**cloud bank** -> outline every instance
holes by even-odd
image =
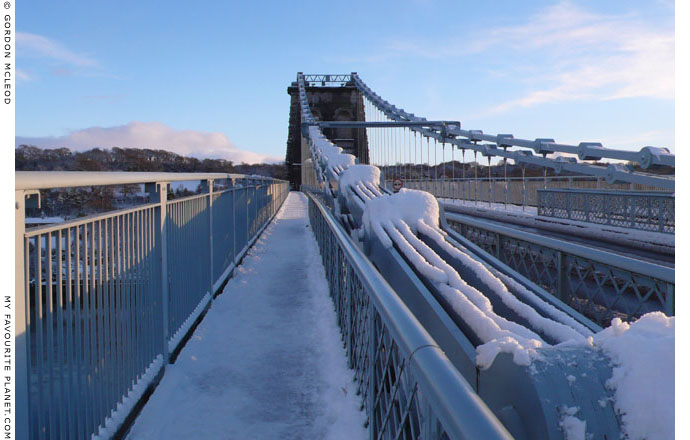
[[[531,17],[526,24],[489,31],[487,38],[475,40],[470,47],[471,52],[482,53],[497,47],[507,48],[517,54],[529,52],[541,54],[543,62],[537,69],[530,69],[517,65],[514,73],[518,74],[520,67],[528,72],[528,84],[539,85],[521,97],[501,103],[493,109],[497,113],[516,107],[529,107],[540,103],[594,99],[603,100],[643,97],[674,100],[674,31],[672,27],[651,24],[633,15],[611,15],[592,13],[565,1],[551,6]]]
[[[195,157],[201,159],[210,158],[231,160],[235,163],[269,163],[282,162],[283,158],[238,149],[228,138],[225,134],[218,132],[207,132],[192,130],[177,130],[159,122],[146,122],[134,121],[124,125],[109,127],[93,127],[74,131],[65,136],[53,137],[15,137],[16,146],[23,144],[32,145],[43,148],[68,148],[74,151],[82,151],[94,148],[143,148],[167,150],[185,156]]]

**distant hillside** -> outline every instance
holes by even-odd
[[[15,151],[15,170],[20,171],[143,171],[166,172],[216,172],[261,175],[283,179],[287,179],[287,167],[283,164],[235,164],[231,161],[220,159],[200,159],[182,156],[175,153],[163,150],[124,148],[101,149],[97,148],[83,152],[72,152],[68,148],[50,149],[42,149],[36,146],[20,145]]]

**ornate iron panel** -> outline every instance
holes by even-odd
[[[675,234],[675,198],[673,193],[653,192],[609,191],[598,191],[567,189],[539,189],[538,194],[538,214],[543,216],[567,219],[656,232]]]
[[[661,311],[669,315],[675,314],[674,283],[665,281],[608,264],[525,240],[519,239],[449,219],[448,223],[450,227],[486,251],[600,325],[608,326],[612,318],[617,317],[627,321],[633,320],[650,311]]]

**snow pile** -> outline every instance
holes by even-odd
[[[518,365],[527,366],[531,364],[532,360],[538,358],[537,349],[542,347],[543,343],[535,339],[530,339],[521,342],[510,336],[504,336],[490,341],[477,347],[476,365],[480,368],[486,369],[491,366],[497,355],[502,352],[511,353],[513,356],[513,362]]]
[[[545,344],[541,337],[531,330],[496,314],[489,299],[462,279],[456,270],[445,261],[431,248],[416,236],[417,232],[422,231],[477,272],[484,281],[497,291],[503,302],[529,321],[533,325],[560,342],[575,340],[585,343],[584,336],[566,325],[539,315],[533,308],[517,299],[510,293],[502,282],[477,262],[445,242],[445,235],[439,228],[439,212],[437,200],[429,193],[405,189],[396,194],[367,200],[362,220],[364,230],[370,235],[375,234],[384,246],[391,247],[394,243],[420,274],[436,284],[437,290],[484,344],[477,348],[477,365],[481,368],[488,368],[500,351],[511,353],[515,362],[521,365],[529,365],[532,360],[539,357],[537,350]]]
[[[461,261],[464,266],[470,268],[492,292],[496,293],[504,304],[519,316],[527,320],[532,327],[550,336],[559,342],[574,341],[585,342],[585,336],[592,335],[585,327],[578,324],[576,330],[572,328],[573,319],[568,317],[563,313],[558,314],[554,307],[546,303],[535,295],[525,289],[519,290],[523,294],[527,293],[533,303],[539,304],[540,308],[547,310],[554,319],[547,318],[541,315],[533,308],[519,299],[509,291],[505,284],[488,269],[486,265],[474,259],[450,244],[445,239],[445,234],[439,229],[428,228],[423,224],[421,230],[447,252],[454,257]],[[555,320],[560,318],[560,322]]]
[[[401,189],[398,193],[373,199],[367,202],[362,221],[365,231],[375,234],[386,247],[391,247],[392,243],[385,231],[400,225],[411,228],[415,234],[419,225],[424,223],[437,228],[439,223],[439,209],[437,201],[431,194],[420,191],[405,189]]]
[[[128,393],[116,406],[115,410],[98,428],[98,433],[92,436],[92,440],[111,439],[134,408],[160,371],[163,366],[163,355],[158,355],[149,365],[142,376],[137,380]]]
[[[356,158],[352,155],[343,153],[343,149],[330,142],[322,133],[319,128],[312,125],[309,129],[309,140],[311,153],[317,160],[323,168],[331,172],[332,176],[336,176],[346,169],[350,166],[355,164]]]
[[[674,411],[675,363],[674,344],[675,318],[667,316],[660,312],[653,312],[645,315],[632,324],[625,323],[617,318],[613,320],[611,326],[594,336],[592,342],[612,359],[614,366],[612,377],[606,383],[607,387],[615,389],[615,409],[622,417],[624,432],[630,440],[642,439],[653,440],[674,438]]]
[[[353,155],[349,154],[332,154],[328,156],[327,155],[328,169],[331,170],[336,176],[342,172],[350,166],[355,165],[356,159]]]
[[[171,354],[174,351],[202,312],[204,311],[206,307],[212,300],[212,298],[208,291],[207,291],[195,308],[194,310],[170,339],[168,342],[168,349]]]
[[[364,201],[383,195],[379,189],[380,175],[380,171],[378,167],[367,165],[350,165],[339,177],[339,188],[342,194],[347,194],[347,189],[360,196]]]
[[[561,414],[561,418],[559,425],[563,431],[565,440],[586,440],[586,422],[574,416],[579,412],[579,407],[563,407]]]

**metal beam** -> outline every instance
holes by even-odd
[[[392,127],[443,127],[459,129],[461,125],[458,121],[392,121],[321,121],[305,122],[304,125],[317,126],[324,128],[363,128],[367,127],[371,128]]]

